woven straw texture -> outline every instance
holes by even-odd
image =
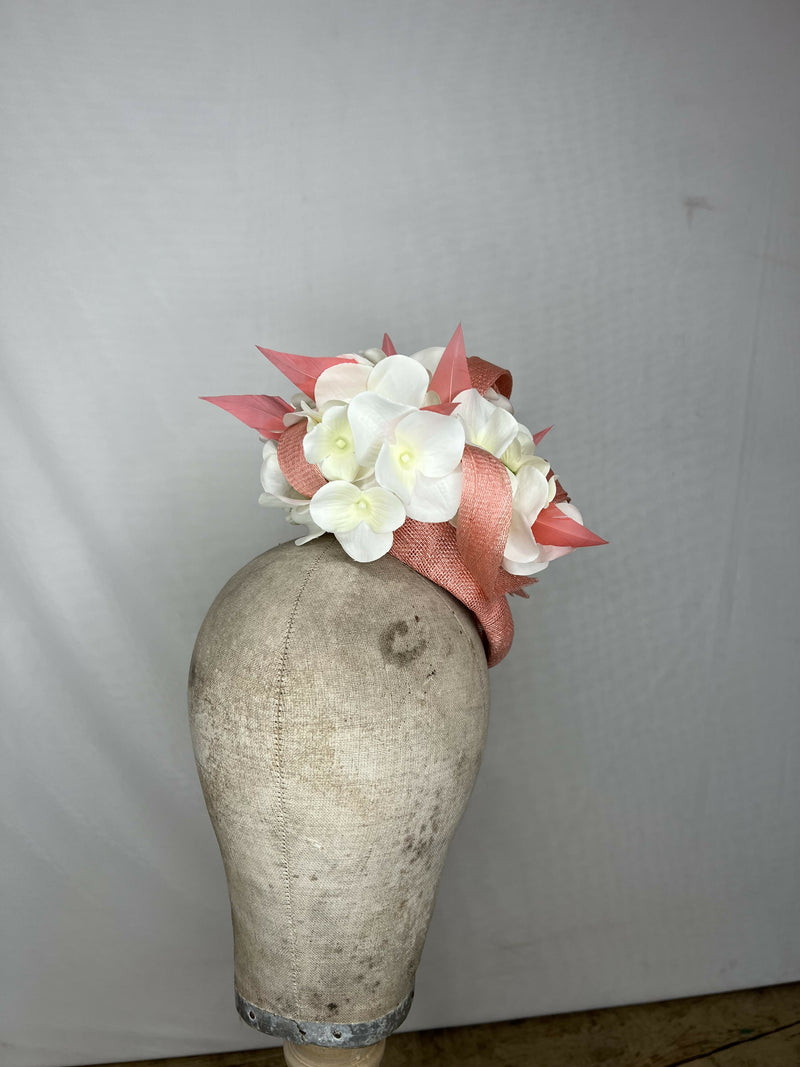
[[[228,876],[234,930],[236,986],[242,997],[263,1009],[292,1019],[348,1023],[371,1021],[394,1009],[412,989],[447,848],[464,809],[480,763],[489,712],[486,657],[471,614],[444,590],[390,556],[368,565],[353,563],[329,535],[300,548],[288,543],[255,559],[229,581],[210,609],[197,639],[190,677],[190,716],[198,770]]]

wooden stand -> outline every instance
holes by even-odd
[[[341,1049],[311,1045],[298,1045],[288,1041],[283,1046],[287,1067],[378,1067],[383,1057],[386,1044],[385,1039],[377,1044],[361,1048]]]

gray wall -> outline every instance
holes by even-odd
[[[285,389],[254,344],[323,356],[378,343],[387,328],[402,352],[445,342],[462,319],[469,351],[513,368],[518,415],[534,428],[556,423],[544,449],[592,526],[612,543],[552,564],[528,602],[515,601],[518,636],[509,659],[492,672],[493,720],[481,779],[451,852],[408,1026],[420,1028],[671,997],[800,978],[798,815],[798,447],[800,260],[800,7],[780,0],[652,0],[396,3],[12,2],[2,4],[2,472],[3,686],[1,1046],[6,1067],[38,1067],[258,1046],[232,1011],[230,930],[223,872],[196,779],[185,716],[184,679],[195,632],[218,587],[246,560],[288,536],[280,515],[257,508],[259,449],[255,436],[196,396]]]

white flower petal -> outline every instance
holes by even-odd
[[[284,427],[288,427],[305,419],[308,429],[313,428],[317,423],[321,421],[322,415],[306,398],[302,398],[299,404],[300,410],[286,413],[283,418]]]
[[[461,461],[465,441],[463,424],[458,420],[435,412],[418,411],[406,415],[395,427],[395,443],[402,453],[408,452],[413,458],[413,464],[419,472],[430,478],[442,477],[452,472]]]
[[[537,560],[536,562],[528,563],[517,563],[506,558],[503,559],[503,569],[512,574],[522,576],[530,576],[544,570],[549,565],[546,561]]]
[[[374,475],[379,485],[397,495],[406,505],[409,501],[417,476],[413,467],[407,466],[400,460],[396,446],[384,442],[375,462]]]
[[[324,476],[329,480],[342,479],[351,482],[360,472],[360,465],[355,455],[353,434],[347,415],[347,409],[344,405],[336,404],[326,410],[320,423],[303,437],[303,449],[305,457],[309,462],[319,465]]]
[[[547,480],[538,468],[532,464],[524,464],[516,474],[516,487],[513,504],[515,512],[519,514],[528,526],[532,526],[541,510],[547,505],[549,489]]]
[[[415,407],[421,407],[429,387],[429,375],[421,364],[407,356],[398,354],[384,359],[374,367],[369,376],[368,390],[395,402]]]
[[[370,488],[375,488],[379,484],[375,477],[374,468],[361,467],[361,472],[357,478],[352,481],[363,491]]]
[[[330,454],[330,431],[320,422],[304,436],[302,440],[303,453],[308,463],[319,464]]]
[[[534,455],[526,457],[523,465],[527,464],[531,464],[537,468],[546,478],[549,473],[551,464],[542,457]]]
[[[337,531],[335,535],[345,552],[353,559],[359,562],[371,562],[385,555],[393,545],[393,532],[377,532],[371,529],[367,523],[363,521],[350,531]]]
[[[353,434],[355,453],[361,464],[369,466],[374,463],[382,444],[391,433],[396,423],[413,409],[406,405],[396,403],[373,392],[364,392],[356,396],[350,403],[347,409],[348,418]]]
[[[321,409],[327,404],[335,401],[346,402],[367,388],[367,382],[372,370],[371,365],[354,364],[350,363],[335,365],[322,372],[316,382],[314,397],[317,407]]]
[[[420,473],[416,478],[414,489],[405,508],[409,517],[421,522],[445,522],[451,520],[458,509],[461,497],[463,477],[460,469],[442,477],[432,479]]]
[[[263,507],[277,507],[286,508],[288,505],[288,500],[279,498],[271,494],[265,493],[260,493],[258,500],[258,504]]]
[[[324,530],[335,533],[346,532],[351,530],[363,520],[357,509],[357,503],[361,495],[361,490],[348,482],[336,481],[324,484],[310,500],[310,515],[314,522]]]
[[[581,525],[585,525],[583,521],[581,513],[577,507],[570,502],[562,501],[556,505],[565,515]]]
[[[267,497],[273,497],[278,504],[289,504],[303,498],[292,487],[283,474],[278,461],[277,446],[274,441],[269,441],[264,444],[263,455],[263,462],[261,468],[261,483]],[[259,502],[264,506],[272,506],[270,503],[259,498]]]
[[[525,520],[524,516],[515,510],[512,514],[512,518],[504,553],[505,558],[518,564],[534,562],[539,559],[539,547],[533,536],[530,526]]]
[[[319,464],[323,476],[329,481],[341,480],[347,482],[352,482],[358,477],[361,467],[353,452],[348,454],[338,455],[334,453],[331,454]]]
[[[482,432],[480,446],[493,455],[497,457],[501,456],[516,437],[518,429],[518,425],[512,414],[500,407],[494,407],[491,416],[487,421]]]
[[[510,400],[490,387],[485,390],[484,398],[494,405],[507,411],[513,415],[515,411]]]
[[[301,546],[323,535],[323,534],[327,532],[309,523],[309,532],[305,535],[298,538],[294,542],[297,546]]]
[[[575,551],[575,548],[570,546],[558,546],[540,545],[539,561],[549,562]]]
[[[369,509],[365,520],[374,532],[381,533],[391,532],[403,525],[407,517],[405,508],[400,500],[395,494],[380,487],[374,487],[363,492],[367,500]]]
[[[381,348],[370,348],[359,353],[358,356],[359,362],[367,363],[371,366],[373,366],[387,357]]]
[[[459,405],[453,414],[464,424],[467,442],[485,450],[498,457],[502,456],[514,441],[519,431],[519,425],[513,416],[508,411],[494,405],[482,397],[477,390],[471,389],[458,394]]]
[[[431,377],[432,377],[438,367],[441,358],[445,350],[444,347],[435,346],[424,349],[412,354],[409,358],[413,359],[425,367]]]
[[[290,509],[287,515],[287,522],[294,525],[306,525],[309,533],[294,540],[296,545],[302,545],[322,535],[325,531],[314,523],[310,516],[309,502],[305,501],[302,505],[297,506]]]

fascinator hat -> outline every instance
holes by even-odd
[[[285,509],[290,523],[308,528],[297,544],[331,533],[351,559],[366,565],[388,553],[451,593],[471,611],[480,627],[490,668],[501,661],[511,648],[514,630],[508,595],[528,596],[525,590],[551,562],[579,548],[607,543],[584,526],[582,516],[537,448],[551,427],[532,433],[516,416],[511,401],[512,377],[508,370],[466,352],[460,324],[446,347],[429,347],[408,355],[398,353],[387,334],[381,347],[334,357],[309,357],[258,348],[300,391],[289,401],[274,396],[248,395],[203,397],[257,431],[263,443],[261,505]]]

